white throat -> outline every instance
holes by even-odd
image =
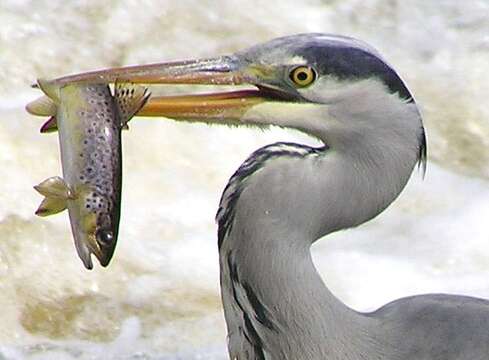
[[[331,294],[317,273],[310,258],[309,247],[314,241],[331,232],[359,225],[381,213],[399,194],[405,186],[418,159],[422,131],[421,120],[414,104],[406,104],[394,95],[389,95],[375,82],[365,82],[346,89],[347,94],[336,94],[336,98],[329,105],[304,104],[300,112],[308,118],[300,120],[296,105],[297,116],[287,116],[287,123],[275,117],[273,124],[298,128],[323,140],[330,148],[321,151],[301,153],[300,146],[294,154],[293,145],[276,145],[260,150],[244,163],[237,174],[243,174],[242,178],[233,177],[224,192],[219,217],[221,241],[220,254],[222,295],[229,335],[231,357],[248,352],[256,359],[345,359],[362,359],[361,350],[380,340],[367,339],[365,329],[373,326],[370,319],[349,309]],[[258,123],[268,114],[276,113],[268,104],[247,115],[250,122]],[[222,214],[231,207],[234,214],[223,231]],[[358,333],[344,332],[339,324],[347,324]],[[329,345],[345,343],[345,349],[336,349]],[[268,150],[277,156],[265,156]],[[270,353],[272,348],[281,353]]]

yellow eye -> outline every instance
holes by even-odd
[[[296,86],[300,87],[304,87],[309,85],[314,82],[316,78],[316,74],[315,70],[311,67],[307,66],[300,66],[293,69],[290,74],[290,78]]]

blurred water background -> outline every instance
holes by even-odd
[[[66,212],[43,220],[33,214],[42,198],[31,187],[47,177],[61,174],[57,135],[40,135],[41,119],[30,116],[23,110],[26,103],[40,94],[29,86],[37,77],[52,77],[96,68],[225,54],[274,37],[301,32],[328,32],[360,37],[378,48],[406,80],[423,110],[429,145],[429,163],[425,180],[416,172],[400,199],[383,214],[362,227],[330,236],[313,247],[315,262],[330,289],[346,303],[358,310],[370,310],[398,297],[428,292],[448,292],[489,298],[489,38],[489,1],[453,0],[283,0],[279,1],[151,0],[1,0],[0,11],[0,359],[225,359],[225,330],[218,290],[218,262],[214,216],[222,189],[237,166],[255,148],[279,140],[311,143],[311,139],[294,132],[276,129],[265,132],[249,129],[232,129],[173,123],[166,120],[136,118],[123,136],[124,173],[122,215],[118,247],[110,267],[86,271],[75,253]]]

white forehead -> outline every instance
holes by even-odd
[[[368,44],[360,40],[346,36],[317,33],[309,33],[305,34],[300,34],[282,37],[254,46],[236,53],[247,59],[269,63],[280,61],[281,64],[302,65],[307,63],[307,59],[301,56],[297,55],[297,50],[303,49],[304,47],[321,45],[333,48],[338,47],[353,49],[358,49],[376,56],[382,58],[377,50]]]
[[[291,57],[283,59],[284,60],[280,63],[282,64],[287,65],[306,65],[308,62],[304,57],[295,55],[297,56],[295,56]]]
[[[317,33],[318,34],[304,34],[304,36],[311,36],[317,41],[328,42],[332,44],[342,45],[342,46],[360,49],[370,53],[372,53],[380,57],[380,55],[378,51],[367,43],[358,39],[353,38],[345,36],[338,35]]]

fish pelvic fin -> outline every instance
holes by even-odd
[[[121,126],[124,129],[128,129],[127,123],[145,104],[151,95],[147,87],[146,87],[128,82],[122,82],[116,81],[114,87],[114,96],[116,105],[120,114]]]
[[[52,215],[60,212],[66,209],[68,200],[73,198],[72,192],[62,178],[56,176],[47,179],[34,187],[34,189],[45,197],[36,211],[35,214],[42,217]]]
[[[55,116],[51,116],[42,126],[40,129],[40,132],[43,133],[47,133],[56,132],[58,129],[57,124],[57,120]]]
[[[48,96],[42,96],[26,105],[26,110],[29,114],[40,116],[55,116],[57,111],[57,107],[55,103]]]

